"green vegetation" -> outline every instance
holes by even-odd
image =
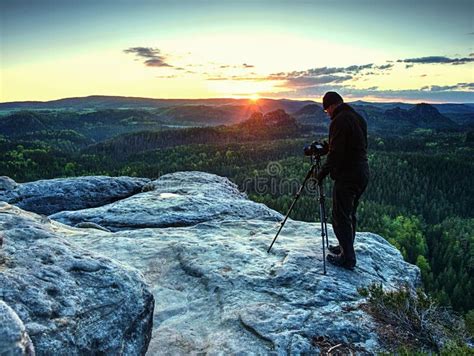
[[[23,111],[15,112],[0,119],[0,133],[7,136],[19,139],[25,135],[41,135],[41,131],[50,130],[48,131],[74,130],[78,134],[84,135],[93,141],[100,141],[114,136],[120,134],[142,130],[159,129],[165,124],[162,119],[156,111],[144,110],[130,110],[109,109],[105,110],[86,112],[79,112],[67,110],[57,110]]]
[[[413,291],[407,286],[402,286],[395,290],[384,290],[381,285],[374,284],[365,288],[359,289],[359,293],[367,299],[367,304],[362,307],[373,316],[378,326],[378,333],[388,348],[401,355],[428,355],[431,350],[443,355],[473,355],[474,351],[466,346],[466,332],[464,320],[448,309],[440,306],[420,289]]]

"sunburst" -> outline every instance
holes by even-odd
[[[259,96],[256,92],[255,94],[253,94],[249,97],[252,102],[255,103],[259,100]]]

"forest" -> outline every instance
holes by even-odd
[[[31,133],[0,136],[0,173],[21,182],[52,178],[88,175],[123,175],[156,178],[167,173],[185,170],[206,171],[227,177],[237,184],[252,199],[285,214],[310,165],[310,161],[303,154],[303,146],[315,139],[323,139],[326,135],[320,130],[310,130],[297,124],[292,117],[281,110],[270,115],[254,114],[248,121],[230,126],[173,129],[156,127],[152,130],[129,132],[98,142],[87,134],[85,125],[76,130],[65,127],[55,130],[40,127]],[[415,264],[421,269],[425,290],[441,303],[474,320],[474,186],[471,181],[474,174],[474,135],[471,131],[418,128],[407,133],[386,135],[371,131],[369,135],[369,160],[371,180],[358,209],[358,230],[380,234],[397,247],[408,262]],[[314,189],[308,186],[292,213],[291,218],[307,221],[316,221],[319,217]],[[331,181],[324,183],[328,210],[331,204]],[[142,120],[151,120],[148,116],[141,114]]]

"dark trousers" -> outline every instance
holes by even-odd
[[[349,175],[340,179],[336,179],[333,189],[333,201],[332,218],[333,228],[341,249],[343,258],[350,264],[356,264],[356,258],[354,248],[354,244],[357,220],[356,213],[360,198],[367,186],[369,177],[368,166],[361,166],[356,169],[351,171]]]

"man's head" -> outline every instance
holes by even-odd
[[[325,94],[323,98],[323,107],[325,112],[331,117],[332,117],[334,111],[337,106],[343,103],[343,99],[338,93],[330,91]]]

